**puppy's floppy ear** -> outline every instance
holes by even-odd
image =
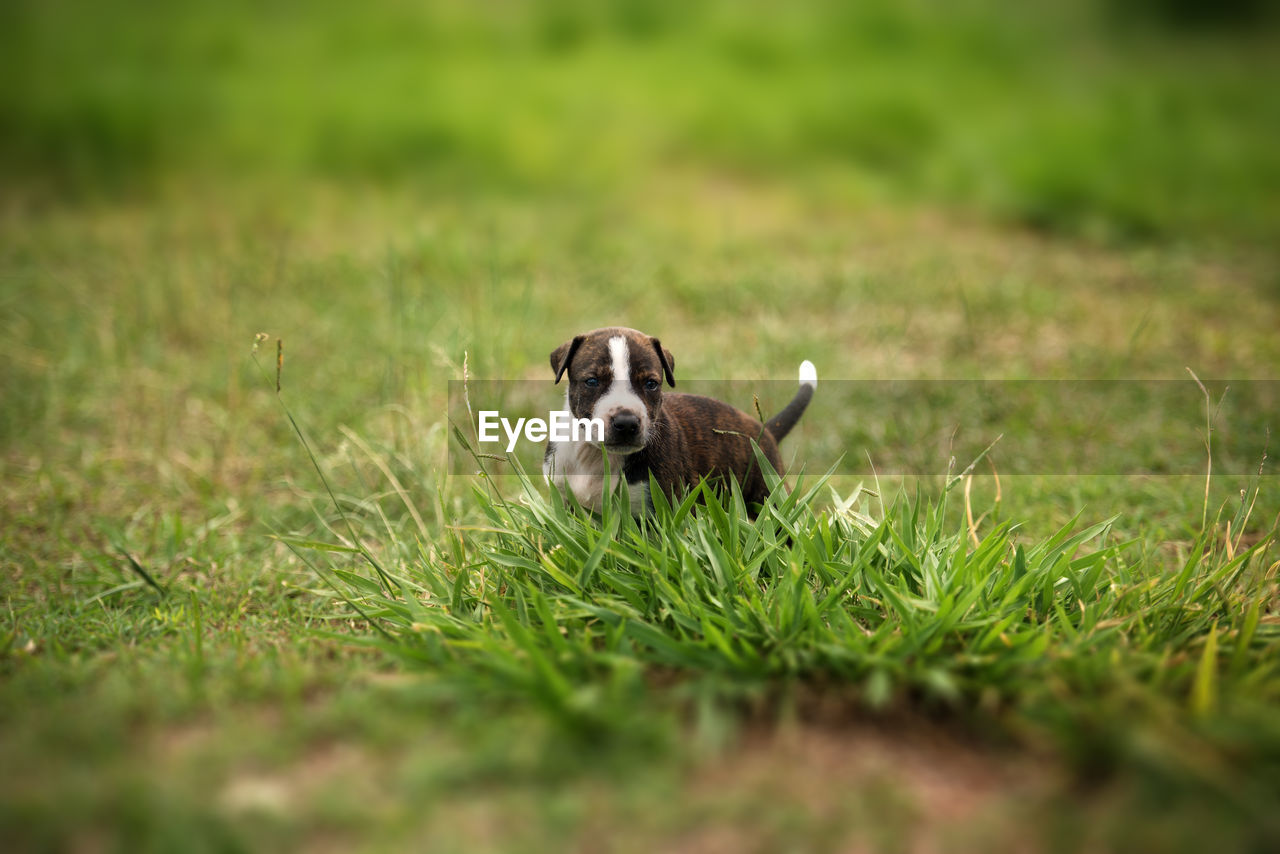
[[[580,335],[556,348],[550,355],[550,364],[555,376],[555,384],[559,382],[564,374],[568,369],[574,355],[585,339],[585,336]]]
[[[662,347],[660,340],[655,337],[651,337],[651,343],[655,350],[658,356],[663,368],[665,379],[669,386],[675,387],[675,382],[673,374],[674,366],[674,360],[669,350]]]

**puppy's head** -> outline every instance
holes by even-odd
[[[557,382],[567,373],[569,381],[566,397],[569,410],[575,418],[599,418],[605,425],[604,448],[612,453],[627,454],[639,451],[648,442],[654,422],[661,408],[663,380],[674,387],[674,360],[658,339],[628,328],[612,327],[595,330],[575,337],[551,352],[550,363]]]

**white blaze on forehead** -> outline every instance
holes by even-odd
[[[613,380],[614,384],[628,384],[630,377],[630,371],[629,348],[625,337],[616,336],[609,339],[608,343],[612,364]]]
[[[632,387],[630,379],[630,357],[628,341],[624,336],[613,336],[608,342],[612,371],[612,379],[606,393],[598,399],[592,413],[593,417],[607,419],[610,413],[620,410],[630,410],[640,418],[642,436],[647,432],[648,424],[647,410],[645,404]]]

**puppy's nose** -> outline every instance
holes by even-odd
[[[634,439],[638,436],[640,428],[640,420],[636,415],[628,413],[620,413],[613,418],[612,423],[612,429],[617,439],[622,440]]]

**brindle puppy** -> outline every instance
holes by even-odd
[[[570,489],[582,505],[598,511],[603,501],[606,452],[612,490],[625,478],[633,514],[651,510],[650,474],[668,497],[674,500],[705,478],[721,487],[730,476],[738,482],[748,505],[763,503],[768,489],[751,447],[753,439],[779,475],[784,473],[777,444],[792,429],[809,403],[817,383],[816,370],[807,359],[799,368],[800,387],[790,404],[764,424],[729,405],[704,396],[662,392],[662,381],[674,388],[674,359],[658,339],[624,327],[609,327],[576,336],[552,352],[549,360],[557,382],[567,373],[569,377],[565,406],[574,418],[599,418],[605,425],[604,443],[585,441],[548,442],[544,458],[544,474],[552,484]]]

